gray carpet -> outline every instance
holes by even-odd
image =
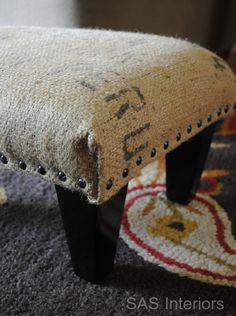
[[[0,186],[5,188],[8,198],[8,203],[0,208],[0,312],[0,316],[21,315],[49,315],[151,315],[226,315],[236,311],[236,289],[222,286],[215,286],[175,275],[163,269],[146,262],[132,250],[120,239],[114,272],[106,279],[102,285],[93,285],[80,279],[74,275],[71,264],[55,193],[53,185],[36,177],[27,176],[7,171],[0,171]],[[206,300],[224,300],[224,311],[194,311],[184,312],[180,310],[173,313],[164,308],[165,297],[172,299],[182,298],[192,300],[200,298]],[[232,177],[225,180],[227,189],[221,204],[228,203],[229,216],[233,224],[234,235],[236,231],[235,204],[234,196],[236,191],[235,174],[235,169]],[[129,296],[138,303],[143,297],[146,302],[152,297],[158,298],[160,305],[157,310],[146,309],[145,305],[141,305],[134,310],[127,308]],[[223,154],[218,157],[210,155],[210,160],[220,161],[227,166],[234,165],[235,155],[226,160]],[[232,152],[236,153],[236,146],[233,146]],[[234,191],[230,191],[231,185],[235,187]]]

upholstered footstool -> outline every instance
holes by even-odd
[[[196,190],[207,154],[216,122],[233,113],[236,109],[236,78],[224,60],[207,50],[191,43],[178,39],[146,34],[79,29],[56,29],[21,27],[1,27],[0,32],[0,125],[1,129],[0,146],[0,163],[2,167],[40,176],[55,183],[65,229],[75,273],[87,280],[98,282],[112,269],[113,265],[128,181],[138,175],[142,167],[150,163],[160,155],[166,154],[167,170],[167,198],[173,201],[186,204],[190,201]]]

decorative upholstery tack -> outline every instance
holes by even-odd
[[[160,154],[166,153],[199,132],[198,122],[202,121],[202,128],[234,112],[233,106],[236,101],[236,80],[234,74],[223,60],[205,49],[183,40],[147,34],[84,29],[67,29],[20,27],[0,27],[0,126],[1,130],[0,149],[2,154],[0,165],[3,167],[36,174],[72,190],[82,190],[90,202],[98,204],[107,200],[129,181],[138,174],[140,167],[148,164],[155,158],[150,153],[153,147]],[[18,160],[22,160],[27,168],[20,168]],[[61,169],[66,177],[57,177]],[[125,178],[122,173],[126,169],[130,171]],[[176,139],[177,132],[181,134],[181,140]],[[206,121],[211,114],[211,122]],[[141,166],[137,162],[141,156]],[[77,180],[84,179],[83,184]],[[190,125],[192,131],[187,131]]]

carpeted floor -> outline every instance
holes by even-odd
[[[236,311],[236,296],[235,279],[231,282],[224,281],[224,285],[215,284],[213,279],[202,279],[200,273],[185,276],[184,270],[173,271],[169,265],[165,266],[149,258],[143,253],[134,247],[126,234],[120,238],[114,272],[106,279],[102,285],[93,285],[82,280],[75,276],[72,269],[55,193],[53,185],[38,178],[23,175],[7,171],[0,171],[0,306],[0,316],[21,315],[58,315],[187,315],[233,315]],[[222,207],[232,225],[232,232],[227,232],[235,244],[236,230],[236,204],[235,200],[236,186],[236,117],[230,121],[226,122],[214,140],[206,167],[205,179],[202,180],[201,192],[207,194]],[[189,300],[192,305],[194,300],[201,303],[205,301],[209,302],[216,301],[222,304],[212,309],[197,305],[193,309],[184,308],[173,311],[165,305],[167,300]],[[236,257],[232,249],[231,258],[227,257],[229,270],[236,272]],[[174,257],[178,261],[178,251]],[[209,265],[209,269],[215,269]]]

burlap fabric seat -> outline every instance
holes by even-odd
[[[147,34],[79,29],[56,29],[21,27],[1,27],[0,32],[0,119],[1,136],[0,140],[1,166],[23,172],[38,175],[72,191],[80,191],[92,204],[101,204],[108,200],[138,174],[141,168],[148,164],[161,154],[166,154],[216,121],[234,113],[236,98],[236,78],[226,63],[213,53],[197,45],[179,39]]]

